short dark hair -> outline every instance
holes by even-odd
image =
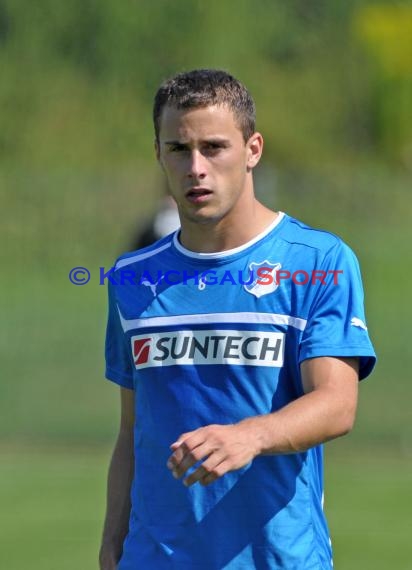
[[[246,142],[255,131],[256,114],[254,101],[245,86],[239,81],[228,73],[222,70],[206,69],[199,69],[180,73],[162,83],[157,92],[154,99],[153,118],[156,141],[159,139],[160,121],[163,108],[168,105],[180,109],[200,108],[212,105],[227,105],[232,111]]]

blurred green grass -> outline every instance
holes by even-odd
[[[362,570],[366,569],[383,570],[393,568],[400,570],[409,570],[412,548],[410,539],[412,528],[410,509],[412,498],[412,454],[400,456],[392,450],[377,446],[357,452],[341,442],[329,444],[327,455],[325,506],[329,521],[334,550],[334,561],[336,570]]]
[[[108,454],[98,449],[40,448],[27,447],[2,449],[2,466],[0,470],[0,500],[2,515],[0,519],[0,567],[10,570],[56,570],[70,570],[74,568],[89,570],[96,569],[104,501],[105,469],[108,459]]]
[[[73,569],[92,570],[96,568],[104,505],[106,473],[110,452],[105,446],[49,446],[1,448],[2,464],[0,471],[0,501],[2,513],[0,520],[0,567],[10,570],[38,570]],[[337,570],[386,570],[390,568],[409,570],[412,552],[410,506],[412,498],[412,456],[400,458],[393,454],[370,449],[369,453],[353,452],[337,443],[329,444],[326,478],[326,509],[329,519]]]

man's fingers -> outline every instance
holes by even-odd
[[[170,448],[174,450],[180,447],[185,440],[195,433],[196,432],[187,432],[189,433],[184,433],[180,435],[179,439],[175,442],[173,442],[170,446]]]
[[[193,448],[200,444],[204,442],[205,437],[202,433],[202,428],[194,431],[181,434],[178,440],[170,445],[170,450],[171,448],[174,452],[180,448],[184,445],[186,446],[186,449]]]
[[[167,464],[168,468],[172,470],[174,476],[178,478],[185,474],[188,469],[189,469],[198,462],[207,458],[212,451],[209,445],[203,444],[192,449],[188,449],[181,446],[169,459]]]
[[[170,468],[174,467],[180,463],[185,456],[187,452],[187,448],[183,448],[183,442],[180,442],[179,444],[174,447],[174,453],[169,457],[167,465]]]
[[[182,482],[187,486],[190,486],[197,482],[203,485],[207,485],[218,479],[228,471],[228,465],[223,455],[216,453],[212,455]]]
[[[240,468],[249,463],[255,454],[249,442],[241,429],[231,425],[225,426],[210,425],[188,433],[181,435],[177,441],[172,444],[171,449],[175,451],[169,458],[167,466],[176,478],[182,477],[192,468],[192,473],[188,474],[183,483],[188,486],[198,482],[204,485],[208,485],[229,471]]]
[[[205,443],[206,437],[205,431],[202,428],[193,432],[182,434],[176,442],[172,443],[170,447],[174,453],[169,458],[167,465],[170,469],[180,464],[187,454],[191,454],[198,447]],[[198,461],[203,457],[199,457]]]

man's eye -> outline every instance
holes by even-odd
[[[211,150],[211,152],[215,151],[215,152],[220,150],[224,147],[219,143],[208,143],[206,146],[206,150],[210,152]]]
[[[187,150],[187,147],[184,145],[174,145],[171,147],[171,151],[174,152],[181,152]]]

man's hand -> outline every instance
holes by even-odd
[[[260,452],[258,446],[259,438],[251,426],[242,422],[234,425],[211,425],[200,428],[194,431],[182,434],[177,441],[170,446],[173,452],[166,464],[175,478],[180,478],[197,462],[202,461],[201,465],[189,476],[184,479],[183,483],[188,486],[198,482],[203,485],[207,485],[213,482],[228,472],[242,468],[253,460]]]

